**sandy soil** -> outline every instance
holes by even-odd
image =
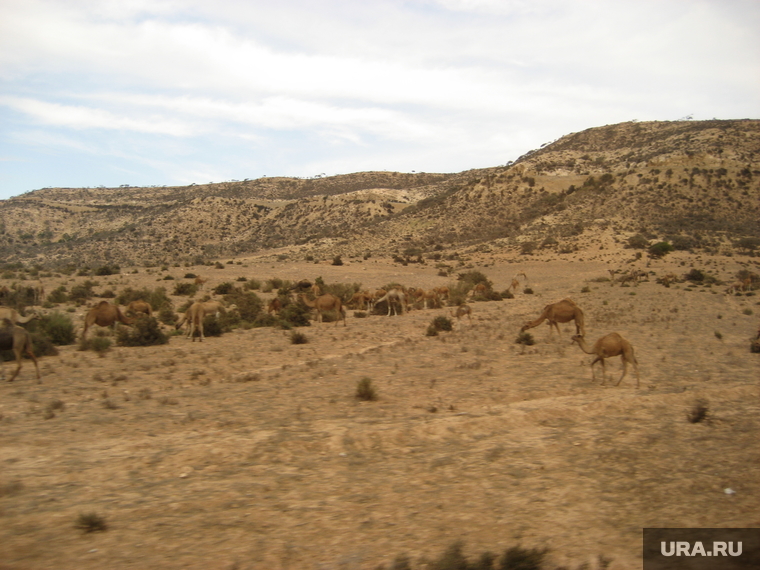
[[[303,329],[310,342],[292,346],[288,332],[270,329],[239,330],[201,343],[174,336],[167,346],[113,349],[103,357],[63,346],[59,356],[41,358],[43,384],[37,385],[28,361],[14,383],[0,383],[0,568],[4,570],[71,569],[374,569],[405,553],[417,569],[457,540],[465,541],[465,553],[500,552],[511,546],[549,547],[549,567],[596,568],[602,555],[614,570],[640,568],[642,527],[755,527],[760,525],[760,451],[758,447],[760,356],[748,351],[758,324],[758,297],[728,297],[721,287],[661,286],[652,279],[633,288],[592,281],[608,275],[609,259],[515,262],[487,257],[477,266],[503,291],[515,273],[525,270],[536,293],[498,302],[472,303],[473,318],[436,337],[424,336],[429,322],[449,309],[417,310],[400,317],[349,318],[347,327],[324,323]],[[337,266],[252,260],[220,269],[171,268],[177,279],[189,270],[210,277],[209,286],[238,277],[315,279],[377,287],[393,281],[419,287],[450,283],[429,265],[404,267],[379,260]],[[591,382],[590,357],[569,342],[574,327],[563,325],[560,340],[544,325],[532,330],[538,344],[527,347],[514,343],[522,323],[539,315],[544,305],[566,297],[574,299],[584,310],[589,341],[615,330],[632,342],[640,365],[641,388],[631,373],[617,388],[621,359],[610,360],[607,386]],[[97,279],[110,288],[168,285],[160,274],[138,273]],[[651,267],[657,274],[684,272],[707,261],[677,253]],[[92,512],[104,516],[109,530],[86,534],[74,527],[79,514]],[[727,280],[741,266],[734,259],[712,259],[708,270]],[[380,398],[366,403],[355,398],[357,381],[368,376]],[[691,424],[686,417],[699,401],[709,408],[708,420]],[[46,290],[72,281],[50,277]],[[65,408],[45,412],[58,399]]]

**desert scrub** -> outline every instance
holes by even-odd
[[[439,316],[434,318],[431,324],[436,330],[441,331],[449,331],[453,330],[453,323],[451,319],[447,317],[443,316]]]
[[[290,336],[290,340],[291,344],[304,344],[308,343],[308,339],[305,334],[297,331],[293,331]]]
[[[82,513],[79,514],[75,523],[75,527],[85,533],[97,532],[107,531],[108,526],[104,517],[94,512]]]
[[[88,338],[81,337],[77,350],[84,351],[90,350],[102,356],[111,348],[112,342],[110,338],[103,334],[108,334],[103,331],[97,331],[95,335]]]
[[[531,333],[530,333],[524,331],[519,333],[515,341],[516,344],[520,344],[524,345],[531,346],[535,344],[535,340]]]
[[[68,315],[56,311],[50,314],[42,316],[38,323],[35,323],[35,327],[38,331],[49,339],[52,344],[57,345],[69,345],[75,343],[76,337],[72,320]]]
[[[153,317],[141,316],[133,324],[133,328],[124,327],[120,328],[117,333],[117,344],[120,346],[149,346],[167,344],[169,339],[160,328],[157,320]]]
[[[374,401],[378,399],[378,396],[376,391],[372,384],[372,380],[368,377],[363,377],[357,384],[356,394],[355,395],[357,399],[364,401]]]

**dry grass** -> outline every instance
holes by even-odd
[[[102,356],[65,345],[58,356],[40,358],[43,384],[37,385],[28,364],[13,384],[0,382],[0,560],[12,568],[82,570],[108,568],[319,568],[374,569],[405,557],[413,570],[461,539],[470,553],[502,552],[516,545],[547,552],[549,564],[574,568],[603,554],[611,570],[639,569],[642,526],[753,526],[760,506],[760,458],[755,451],[760,418],[757,400],[758,357],[747,349],[758,324],[742,299],[649,282],[632,289],[592,281],[622,260],[611,260],[528,261],[485,255],[468,259],[502,290],[519,267],[529,275],[533,295],[517,294],[515,299],[473,303],[473,323],[463,321],[434,337],[425,337],[426,326],[450,309],[417,310],[399,317],[349,318],[348,326],[311,325],[308,345],[291,345],[290,332],[272,328],[239,329],[195,344],[181,335],[160,346],[113,347]],[[570,296],[584,309],[590,339],[616,330],[632,342],[640,365],[642,388],[593,385],[588,368],[591,358],[570,344],[571,325],[561,326],[562,338],[549,341],[549,327],[534,328],[534,346],[514,344],[521,325],[547,303]],[[434,268],[404,267],[373,258],[370,263],[341,265],[246,260],[234,274],[263,280],[275,276],[294,281],[303,278],[377,286],[394,281],[427,288],[451,282]],[[108,521],[108,532],[81,533],[72,524],[81,513],[94,513]],[[685,272],[694,258],[678,252],[653,270]],[[150,286],[152,277],[142,273],[121,275],[111,288]],[[381,397],[372,403],[357,399],[354,387],[366,376]],[[716,258],[709,268],[717,274],[732,274],[739,265],[733,259]],[[710,402],[705,421],[689,421],[697,402]],[[618,362],[608,365],[608,375],[618,377]],[[722,340],[713,336],[715,322],[721,322]],[[585,285],[590,292],[573,296]]]

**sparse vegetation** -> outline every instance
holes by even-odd
[[[94,512],[87,513],[82,513],[78,515],[74,526],[85,533],[102,532],[107,530],[108,526],[104,517]]]
[[[364,377],[357,383],[356,394],[356,398],[363,401],[374,401],[378,399],[377,393],[372,383],[372,380],[368,377]]]

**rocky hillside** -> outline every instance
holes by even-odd
[[[428,251],[440,245],[484,244],[488,247],[515,248],[527,254],[539,247],[567,252],[595,241],[602,233],[620,243],[639,233],[648,239],[670,239],[680,248],[752,246],[760,235],[760,121],[753,120],[715,121],[631,122],[572,133],[505,166],[453,174],[371,172],[312,179],[269,178],[184,187],[68,189],[51,187],[0,202],[0,251],[6,261],[35,261],[42,264],[139,264],[204,260],[297,245],[300,254],[317,256]]]

